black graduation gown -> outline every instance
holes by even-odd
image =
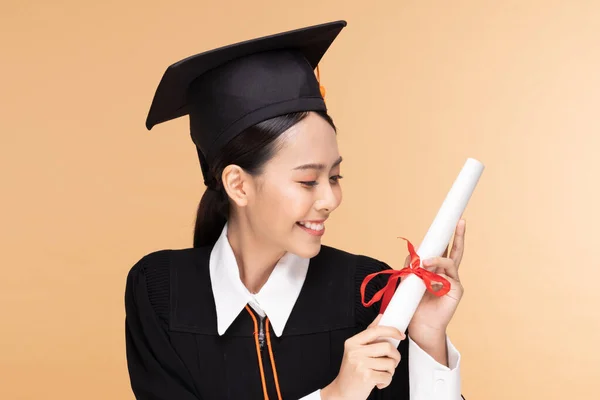
[[[254,322],[248,310],[243,310],[223,336],[218,336],[215,305],[210,282],[209,267],[210,247],[201,248],[157,251],[143,257],[129,272],[126,288],[126,347],[131,386],[138,400],[171,400],[264,399],[257,353],[261,352],[269,399],[278,399],[268,349],[257,350],[254,335]],[[311,259],[304,284],[281,337],[276,337],[271,330],[271,344],[283,400],[296,400],[327,385],[337,376],[342,360],[345,340],[365,329],[378,314],[379,306],[363,307],[359,291],[362,280],[368,274],[390,268],[384,263],[369,257],[352,254],[323,245],[320,253]],[[399,346],[402,357],[390,386],[382,390],[374,389],[369,399],[409,400],[408,363],[408,340],[403,340]],[[385,282],[378,277],[369,284],[367,295],[369,299]]]

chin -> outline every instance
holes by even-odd
[[[296,246],[288,251],[301,257],[309,259],[315,257],[320,252],[321,248],[321,242],[319,241],[313,244],[308,244],[301,246]]]

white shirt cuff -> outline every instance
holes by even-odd
[[[321,400],[320,390],[316,390],[318,391],[313,392],[308,395],[303,397],[300,399],[298,400]]]
[[[461,394],[460,363],[461,356],[447,336],[446,338],[447,349],[448,355],[448,367],[439,363],[432,357],[418,346],[409,336],[409,362],[409,372],[410,400],[461,400]]]

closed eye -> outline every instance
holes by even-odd
[[[298,182],[300,183],[304,186],[309,187],[314,187],[318,185],[318,182],[316,181],[302,181]],[[338,184],[339,182],[343,177],[340,175],[335,175],[331,177],[330,176],[330,181],[334,184]]]

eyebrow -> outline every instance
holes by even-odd
[[[309,164],[305,164],[294,168],[293,170],[303,170],[314,169],[320,171],[325,169],[328,167],[324,164],[320,163],[311,163]],[[333,163],[333,164],[331,168],[334,168],[339,165],[342,161],[343,160],[341,156]]]

